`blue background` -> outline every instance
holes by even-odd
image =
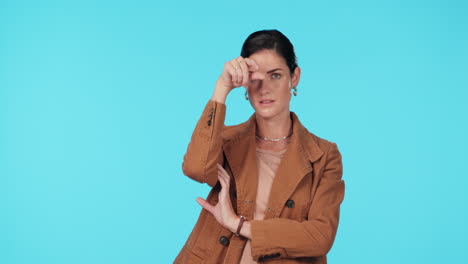
[[[468,34],[468,5],[466,1],[389,1],[164,1],[1,1],[0,6],[0,263],[172,263],[195,224],[200,208],[194,198],[208,194],[209,188],[182,175],[181,163],[194,126],[211,94],[224,62],[238,56],[244,39],[253,31],[276,27],[289,37],[295,46],[302,73],[298,96],[291,101],[292,108],[309,130],[319,136],[337,143],[343,156],[346,191],[337,238],[329,256],[329,263],[465,263],[468,256],[468,211],[466,159],[467,142]],[[245,121],[254,111],[243,97],[243,89],[236,89],[227,100],[227,125]]]

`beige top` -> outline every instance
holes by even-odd
[[[286,152],[286,148],[280,151],[274,151],[262,149],[257,147],[256,150],[257,165],[258,171],[258,183],[256,201],[255,209],[254,214],[254,220],[262,220],[267,206],[270,193],[272,185],[276,172],[281,160]],[[258,263],[253,260],[251,253],[251,242],[252,241],[248,240],[244,248],[240,263],[241,264],[253,264]]]

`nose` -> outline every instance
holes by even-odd
[[[259,94],[263,96],[269,93],[270,91],[269,86],[266,81],[261,81],[258,87],[257,86],[258,92]]]
[[[257,71],[252,73],[251,72],[250,79],[252,81],[254,81],[250,83],[249,88],[251,89],[260,95],[262,95],[262,96],[268,93],[269,92],[268,85],[266,82],[266,76],[264,73]]]
[[[263,96],[267,95],[270,91],[270,86],[268,82],[266,81],[259,81],[254,85],[256,86],[252,87],[257,94]]]

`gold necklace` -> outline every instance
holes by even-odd
[[[262,139],[266,141],[275,142],[277,142],[288,138],[292,135],[290,133],[290,135],[283,137],[275,139],[269,139],[271,138],[262,137],[257,135],[255,136],[259,139]]]

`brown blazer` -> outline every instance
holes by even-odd
[[[273,184],[264,220],[255,220],[251,222],[252,233],[251,248],[253,257],[257,262],[278,263],[327,263],[326,255],[332,246],[337,231],[340,205],[344,197],[344,183],[342,179],[342,163],[341,156],[336,144],[316,136],[303,127],[295,114],[291,112],[293,124],[293,134],[287,150],[278,168]],[[183,167],[184,174],[196,181],[208,184],[213,187],[206,200],[213,205],[217,204],[220,185],[217,181],[217,172],[216,163],[221,163],[231,176],[231,201],[237,214],[253,219],[257,187],[257,175],[255,134],[256,124],[254,114],[247,122],[234,126],[224,126],[226,105],[210,100],[206,106],[201,117],[196,126],[184,158]],[[202,210],[195,226],[183,248],[174,261],[177,264],[217,264],[221,263],[238,264],[247,239],[241,236],[237,237],[230,231],[220,225],[208,211]]]

